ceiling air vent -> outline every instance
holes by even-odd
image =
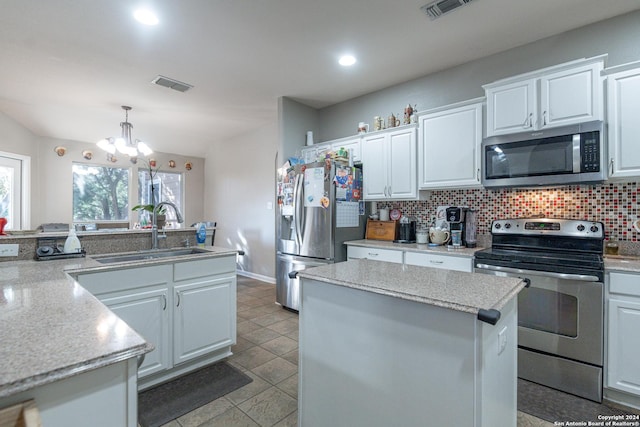
[[[192,85],[159,75],[151,83],[158,85],[166,87],[181,92],[185,92],[194,87]]]
[[[423,6],[420,8],[424,13],[428,15],[431,20],[434,20],[474,0],[439,0],[441,1],[436,1]]]

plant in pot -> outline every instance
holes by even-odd
[[[139,211],[141,214],[145,212],[148,217],[148,227],[151,227],[152,216],[155,208],[157,229],[161,229],[165,226],[166,220],[166,207],[164,206],[156,207],[152,204],[140,204],[142,205],[137,205],[132,208],[132,211]]]
[[[148,180],[150,184],[150,188],[151,192],[150,197],[151,203],[147,204],[140,204],[133,207],[131,211],[138,211],[140,214],[140,221],[142,228],[151,228],[152,224],[152,217],[155,210],[156,218],[156,224],[158,229],[164,228],[166,221],[166,206],[156,206],[154,201],[159,200],[156,196],[157,189],[154,180],[158,172],[159,167],[155,169],[151,165],[155,166],[155,160],[148,161],[144,158],[142,161],[148,170]]]

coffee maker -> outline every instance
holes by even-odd
[[[446,220],[449,224],[450,232],[452,237],[451,242],[451,246],[465,246],[471,248],[476,247],[476,238],[477,220],[476,211],[467,207],[448,207],[446,210]],[[460,241],[456,244],[453,236],[456,231],[460,231]]]
[[[398,239],[393,242],[400,243],[415,243],[416,239],[416,221],[403,215],[399,222],[398,235]]]

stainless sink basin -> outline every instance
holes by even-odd
[[[161,258],[177,257],[198,254],[205,253],[209,253],[211,252],[204,249],[192,248],[187,248],[183,249],[155,250],[142,251],[134,253],[118,255],[94,256],[93,259],[98,262],[104,264],[119,263],[146,260],[151,260]]]

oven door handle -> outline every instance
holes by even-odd
[[[560,279],[581,281],[590,282],[597,282],[601,280],[597,276],[589,275],[571,274],[551,272],[532,270],[521,269],[478,263],[480,264],[476,264],[476,268],[481,269],[501,272],[518,274],[533,275]]]

